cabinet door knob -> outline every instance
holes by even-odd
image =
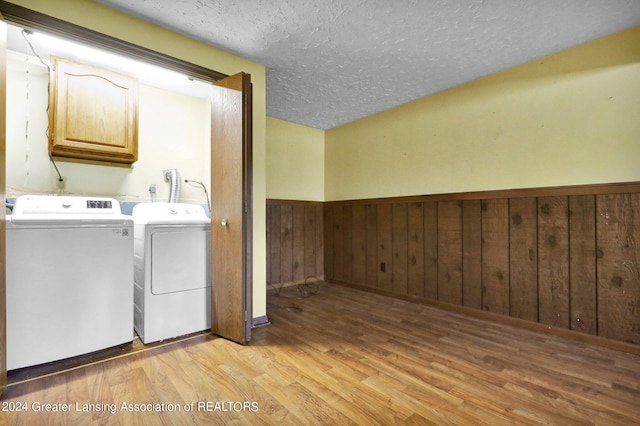
[[[226,227],[228,223],[228,219],[227,218],[223,218],[225,219],[222,219],[221,224],[222,226]]]

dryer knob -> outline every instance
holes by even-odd
[[[178,210],[173,208],[171,208],[167,211],[172,215],[176,215],[178,214]]]

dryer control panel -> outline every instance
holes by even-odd
[[[171,203],[159,202],[157,203],[139,203],[133,207],[132,215],[136,223],[192,223],[196,222],[205,223],[209,223],[209,219],[205,211],[203,206],[197,204],[179,203]]]

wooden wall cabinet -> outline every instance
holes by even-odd
[[[53,156],[130,164],[137,160],[138,116],[138,82],[136,78],[56,57],[52,57],[52,66],[50,96],[50,120],[49,151]]]

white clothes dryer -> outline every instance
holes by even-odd
[[[134,206],[132,213],[134,221],[134,320],[135,330],[144,344],[150,343],[209,329],[211,325],[210,303],[211,293],[210,254],[210,221],[203,207],[195,204],[171,203],[141,203]]]
[[[11,370],[68,358],[131,342],[133,338],[133,219],[122,214],[118,201],[110,198],[26,195],[18,197],[11,215],[7,217],[6,240],[6,283],[7,369]]]

